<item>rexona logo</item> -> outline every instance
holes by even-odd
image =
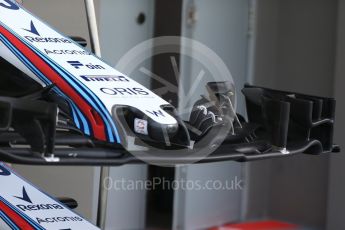
[[[96,75],[98,76],[94,75],[89,76],[83,75],[85,76],[81,76],[82,79],[88,82],[121,82],[130,82],[128,81],[130,80],[123,76],[117,76],[101,75],[102,76]]]
[[[11,10],[19,10],[19,9],[18,5],[10,0],[0,0],[0,6]]]
[[[16,198],[20,200],[24,201],[29,204],[20,204],[16,205],[19,209],[25,212],[37,211],[48,210],[59,210],[64,209],[61,205],[57,204],[34,204],[28,194],[24,186],[23,187],[22,192],[22,196],[13,196]]]
[[[7,170],[4,166],[0,165],[0,176],[10,176],[11,175],[10,171]]]
[[[38,31],[33,21],[31,21],[30,26],[29,30],[24,28],[22,29],[30,33],[36,36],[24,36],[27,40],[33,43],[72,43],[70,40],[62,37],[63,38],[46,37],[42,37],[40,33]]]

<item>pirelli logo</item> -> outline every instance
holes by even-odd
[[[101,76],[97,75],[98,76],[89,76],[91,75],[85,76],[85,75],[80,77],[87,82],[119,82],[129,82],[129,79],[123,76],[109,76],[105,75]]]

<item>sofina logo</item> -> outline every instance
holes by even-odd
[[[10,0],[0,0],[0,6],[11,10],[17,10],[19,9],[18,5]]]
[[[86,68],[94,70],[95,69],[99,70],[100,69],[106,69],[101,65],[96,65],[91,63],[87,64],[84,64],[79,61],[67,61],[67,63],[68,63],[72,66],[77,69],[81,69],[80,68],[85,66]]]
[[[72,66],[77,69],[81,69],[79,68],[84,66],[81,62],[77,61],[67,61],[67,63],[68,63]]]

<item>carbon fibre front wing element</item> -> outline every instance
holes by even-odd
[[[318,97],[251,86],[247,86],[242,90],[246,98],[248,121],[239,115],[239,123],[232,119],[232,129],[227,134],[226,138],[216,145],[199,146],[195,143],[194,148],[185,148],[187,153],[178,155],[171,149],[167,152],[163,144],[161,149],[154,148],[150,154],[145,154],[139,160],[136,156],[143,150],[126,151],[122,146],[99,141],[86,136],[76,128],[69,124],[68,116],[60,113],[57,124],[56,117],[57,105],[51,102],[43,101],[44,97],[50,89],[46,89],[22,98],[0,97],[0,160],[12,163],[40,165],[113,165],[134,164],[148,162],[156,164],[164,163],[169,161],[182,164],[188,162],[196,162],[200,163],[222,161],[248,161],[296,155],[301,153],[316,155],[334,152],[339,152],[339,147],[333,144],[333,136],[335,99]],[[192,153],[199,151],[199,148],[214,148],[206,158],[200,158]],[[192,124],[202,112],[197,114],[192,112],[190,120],[184,123]],[[217,133],[217,126],[207,131]],[[198,143],[198,138],[191,133],[191,137]],[[221,93],[219,89],[215,89],[214,95]],[[201,106],[196,102],[195,111]]]

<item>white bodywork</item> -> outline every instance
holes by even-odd
[[[61,69],[82,88],[87,86],[86,90],[101,103],[95,102],[105,107],[111,117],[113,105],[120,105],[129,106],[137,109],[156,122],[165,125],[177,125],[176,119],[164,111],[161,106],[169,104],[151,91],[113,68],[92,54],[82,48],[70,39],[62,35],[15,3],[8,0],[0,0],[0,26],[4,28],[12,34],[38,55],[50,62],[53,69]],[[26,66],[9,49],[4,43],[0,43],[0,56],[1,56],[32,78],[43,85],[49,85],[49,83],[45,82],[38,78],[36,74]],[[76,92],[80,93],[79,87],[70,83]],[[67,79],[61,74],[62,78]],[[87,97],[83,97],[88,101]]]
[[[23,179],[10,169],[9,167],[2,163],[0,163],[0,202],[6,203],[12,210],[22,218],[34,223],[31,228],[40,229],[38,226],[41,226],[43,229],[56,230],[66,229],[75,230],[80,229],[91,230],[95,230],[99,229],[80,216],[67,208],[62,204],[58,202]],[[2,222],[0,216],[0,225],[1,229],[7,229],[3,220]],[[0,208],[0,211],[8,215],[8,213]],[[15,217],[9,215],[10,219]],[[35,222],[39,225],[35,226]]]

